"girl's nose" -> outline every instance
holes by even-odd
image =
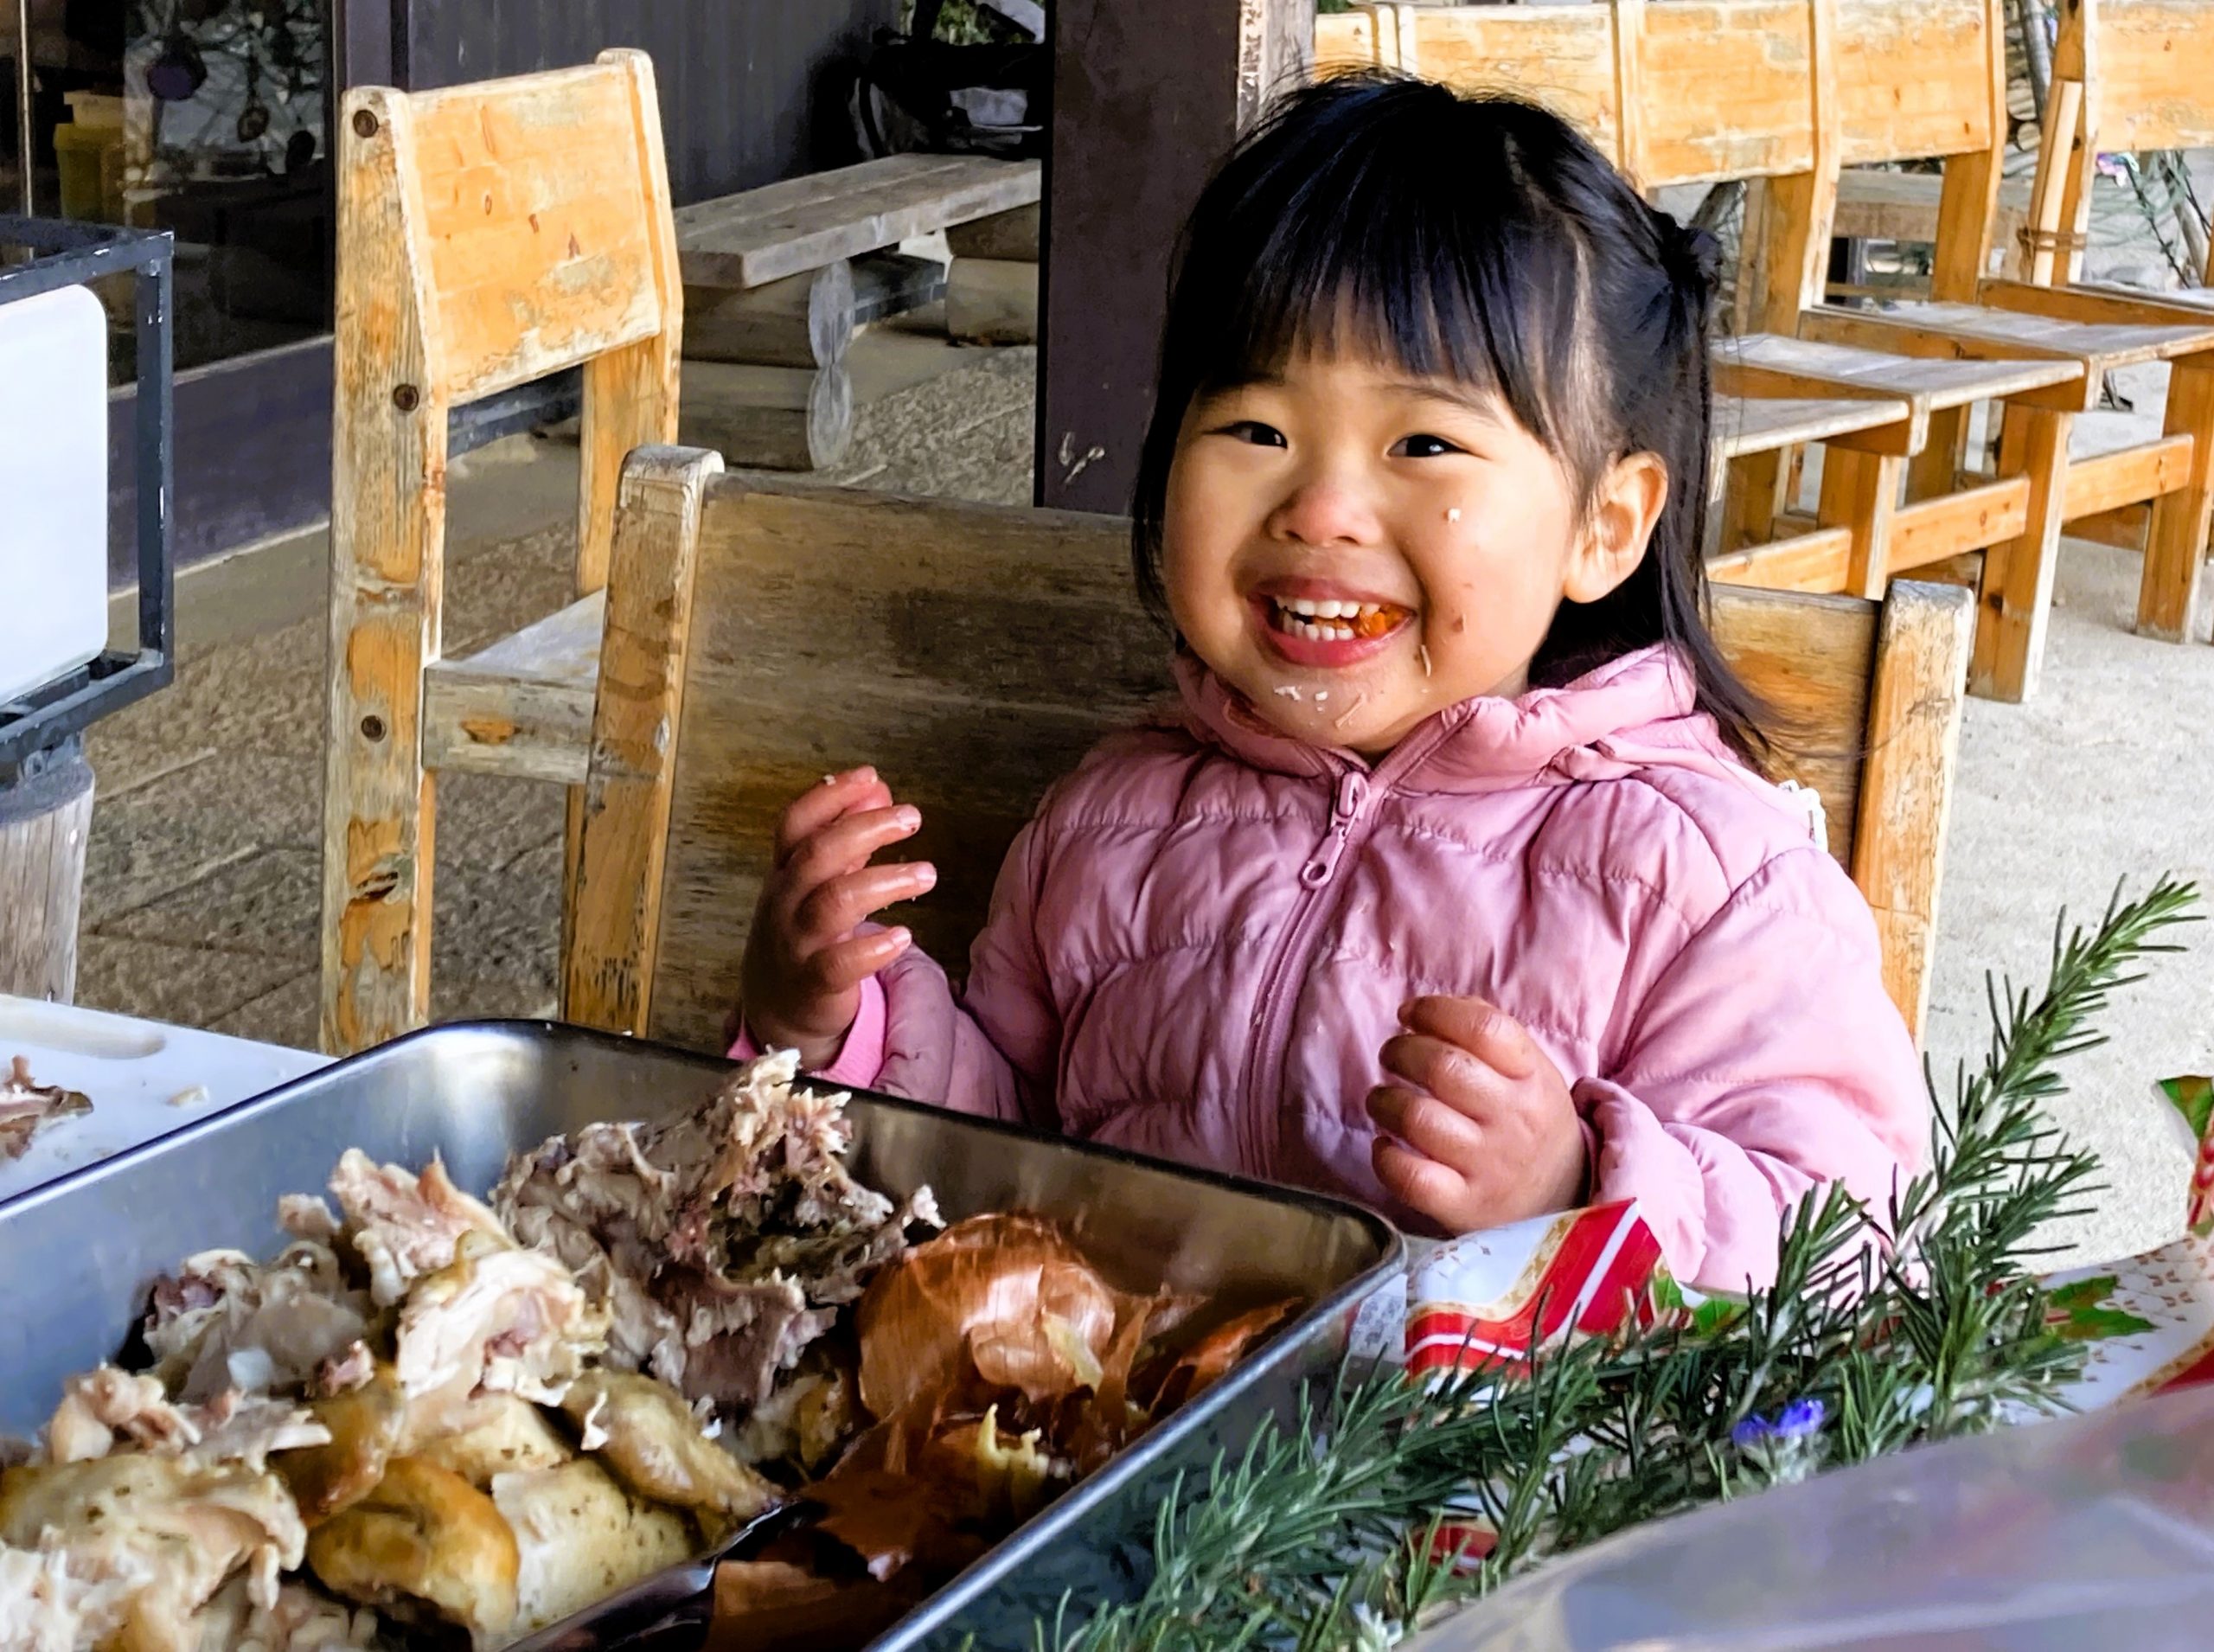
[[[1365,491],[1341,476],[1324,474],[1308,477],[1293,488],[1270,514],[1266,525],[1270,538],[1311,546],[1359,545],[1373,542],[1380,536],[1377,513]]]

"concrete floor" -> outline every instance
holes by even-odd
[[[188,651],[174,688],[99,727],[91,740],[98,781],[79,997],[86,1003],[278,1041],[310,1045],[314,1036],[324,629],[319,616]],[[2139,888],[2164,869],[2214,883],[2208,704],[2214,700],[2214,649],[2163,645],[2132,636],[2136,559],[2104,547],[2070,544],[2063,555],[2043,695],[2027,708],[1970,702],[1946,883],[1929,1049],[1941,1073],[1983,1050],[1987,970],[2040,983],[2057,907],[2095,918],[2119,878]],[[2214,1069],[2214,950],[2197,933],[2185,956],[2158,961],[2149,981],[2122,994],[2102,1023],[2111,1042],[2073,1062],[2060,1119],[2105,1159],[2110,1187],[2096,1213],[2057,1233],[2093,1261],[2162,1243],[2180,1228],[2188,1157],[2149,1088],[2160,1075]],[[441,781],[433,1006],[439,1015],[545,1012],[553,1004],[561,804],[554,788],[455,775]],[[886,366],[841,480],[863,485],[1022,503],[1028,496],[1032,353],[981,354],[935,377],[919,353]],[[487,456],[453,486],[458,534],[449,577],[448,647],[458,652],[558,605],[566,583],[572,454],[542,442]],[[2155,382],[2134,417],[2096,416],[2084,440],[2100,445],[2139,427],[2158,403]],[[221,636],[224,612],[254,605],[237,594],[204,603],[201,630]]]

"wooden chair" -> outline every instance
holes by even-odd
[[[2140,612],[2145,631],[2180,637],[2209,515],[2207,447],[2214,431],[2214,314],[2146,295],[2065,291],[1987,274],[2005,129],[2005,21],[2000,0],[1812,0],[1816,19],[1833,18],[1834,163],[1937,158],[1945,174],[1930,300],[1875,310],[1814,304],[1799,318],[1799,337],[1947,362],[1961,360],[2066,362],[2082,369],[2076,380],[2010,400],[2003,411],[1998,477],[1968,491],[1993,509],[2003,536],[1987,554],[1972,684],[1999,698],[2021,700],[2034,689],[2051,603],[2054,560],[2063,524],[2149,502],[2151,547]],[[2076,416],[2096,407],[2108,372],[2155,360],[2174,364],[2166,436],[2159,441],[2071,463],[2068,444]],[[1910,470],[1909,496],[1927,509],[1958,509],[1966,408],[1935,411],[1929,440]],[[2050,182],[2032,199],[2032,236],[2050,231],[2061,206]],[[2053,99],[2055,120],[2064,119],[2070,97]],[[2204,74],[2202,59],[2178,75]],[[1796,246],[1789,228],[1774,245]]]
[[[632,446],[676,438],[681,297],[653,73],[643,54],[620,49],[590,66],[412,95],[372,86],[347,93],[340,135],[331,547],[330,732],[325,802],[321,1039],[327,1051],[355,1051],[420,1024],[427,1015],[434,796],[431,771],[449,767],[581,782],[618,471]],[[448,415],[461,405],[581,366],[582,464],[575,604],[469,660],[441,659]],[[583,690],[582,718],[563,690]]]
[[[1103,733],[1141,716],[1167,692],[1167,640],[1141,611],[1129,586],[1127,524],[1119,519],[896,497],[725,474],[715,454],[658,447],[634,453],[624,476],[564,987],[564,1014],[583,1023],[709,1049],[719,1041],[778,812],[826,772],[862,760],[878,764],[926,823],[914,848],[940,868],[939,887],[905,918],[930,954],[960,971],[1006,848],[1044,789]],[[1831,843],[1878,914],[1888,986],[1912,1027],[1923,1021],[1962,695],[1971,598],[1957,587],[1897,584],[1885,601],[1731,589],[1715,593],[1715,623],[1725,650],[1755,688],[1790,715],[1799,731],[1789,772],[1820,790],[1827,808]]]
[[[1749,335],[1716,344],[1716,543],[1709,573],[1717,581],[1878,596],[1898,567],[1954,564],[1993,529],[1984,501],[1943,501],[1917,515],[1898,511],[1903,474],[1942,413],[1989,398],[2037,397],[2083,373],[2067,362],[1921,362],[1798,337],[1798,317],[1819,296],[1826,272],[1838,148],[1828,55],[1836,0],[1607,0],[1587,5],[1434,9],[1379,4],[1320,21],[1317,53],[1324,71],[1366,60],[1473,90],[1534,99],[1578,125],[1641,188],[1737,179],[1759,184],[1769,210],[1756,240],[1765,255],[1745,273]],[[1793,454],[1812,440],[1823,445],[1820,500],[1811,519],[1786,509]],[[1878,420],[1859,427],[1822,423],[1829,410],[1859,402]],[[1801,427],[1766,404],[1795,404],[1810,417]],[[1939,7],[1982,0],[1929,0]]]
[[[2062,7],[2047,114],[2027,229],[2028,280],[2058,291],[2037,299],[2007,288],[1998,301],[2044,314],[2090,320],[2132,319],[2163,324],[2205,314],[2214,299],[2214,254],[2198,290],[2161,295],[2078,280],[2088,239],[2096,161],[2100,153],[2214,147],[2214,0],[2071,0]],[[2138,450],[2135,469],[2153,472],[2135,491],[2173,481],[2152,508],[2136,502],[2089,518],[2070,515],[2072,532],[2145,551],[2137,626],[2145,634],[2182,642],[2192,637],[2214,496],[2214,445],[2204,438],[2214,414],[2214,353],[2177,359],[2171,371],[2162,444]],[[2133,471],[2126,457],[2080,462],[2071,470],[2071,492],[2087,472]]]

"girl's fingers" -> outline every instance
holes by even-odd
[[[1386,1073],[1432,1096],[1457,1112],[1481,1122],[1510,1105],[1516,1083],[1462,1046],[1429,1034],[1407,1033],[1393,1036],[1384,1045],[1380,1058]]]
[[[891,802],[889,791],[872,767],[864,766],[828,778],[792,802],[780,818],[775,841],[775,858],[780,866],[803,842],[847,812],[886,807]]]
[[[1520,1023],[1499,1008],[1475,997],[1428,996],[1415,999],[1401,1008],[1400,1022],[1409,1032],[1426,1035],[1458,1047],[1511,1079],[1528,1078],[1539,1071],[1539,1051]]]
[[[936,884],[936,869],[927,862],[904,862],[879,867],[869,867],[829,880],[804,897],[796,911],[793,931],[803,957],[844,938],[880,909],[925,893]]]
[[[1379,1137],[1372,1151],[1372,1164],[1386,1193],[1401,1205],[1423,1214],[1450,1232],[1459,1232],[1464,1226],[1462,1206],[1467,1201],[1467,1188],[1464,1180],[1445,1166],[1413,1152],[1390,1139]]]
[[[851,990],[885,968],[912,947],[912,935],[905,928],[892,928],[852,938],[825,947],[808,959],[803,970],[815,990],[825,994],[840,994]]]
[[[920,827],[920,813],[911,806],[899,805],[850,811],[829,823],[794,848],[783,868],[788,885],[800,898],[833,877],[861,868],[878,850],[912,836]]]
[[[1439,1099],[1389,1085],[1371,1092],[1366,1108],[1378,1126],[1420,1154],[1465,1175],[1477,1172],[1487,1156],[1488,1145],[1483,1130],[1466,1115]]]

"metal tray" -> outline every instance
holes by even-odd
[[[400,1039],[66,1177],[0,1207],[0,1433],[27,1434],[42,1425],[67,1377],[116,1355],[142,1314],[150,1282],[191,1253],[221,1245],[267,1255],[284,1240],[274,1214],[279,1194],[321,1188],[343,1149],[356,1145],[378,1160],[419,1166],[440,1154],[458,1185],[481,1192],[498,1179],[509,1153],[593,1120],[653,1117],[702,1102],[729,1069],[723,1060],[544,1022],[490,1022],[441,1027]],[[1303,1382],[1335,1365],[1357,1307],[1400,1267],[1400,1239],[1384,1220],[1349,1205],[1179,1168],[864,1093],[852,1102],[856,1175],[896,1198],[927,1182],[950,1220],[989,1210],[1030,1209],[1067,1222],[1101,1268],[1126,1288],[1204,1291],[1235,1309],[1301,1294],[1313,1304],[1296,1322],[1197,1399],[1017,1531],[875,1642],[876,1649],[1029,1649],[1032,1623],[1071,1593],[1079,1604],[1129,1593],[1146,1576],[1156,1511],[1179,1475],[1205,1471],[1219,1450],[1238,1449],[1264,1413],[1289,1414]],[[656,1577],[526,1642],[535,1652],[606,1646],[674,1617],[655,1642],[705,1623],[713,1567],[706,1558]]]

